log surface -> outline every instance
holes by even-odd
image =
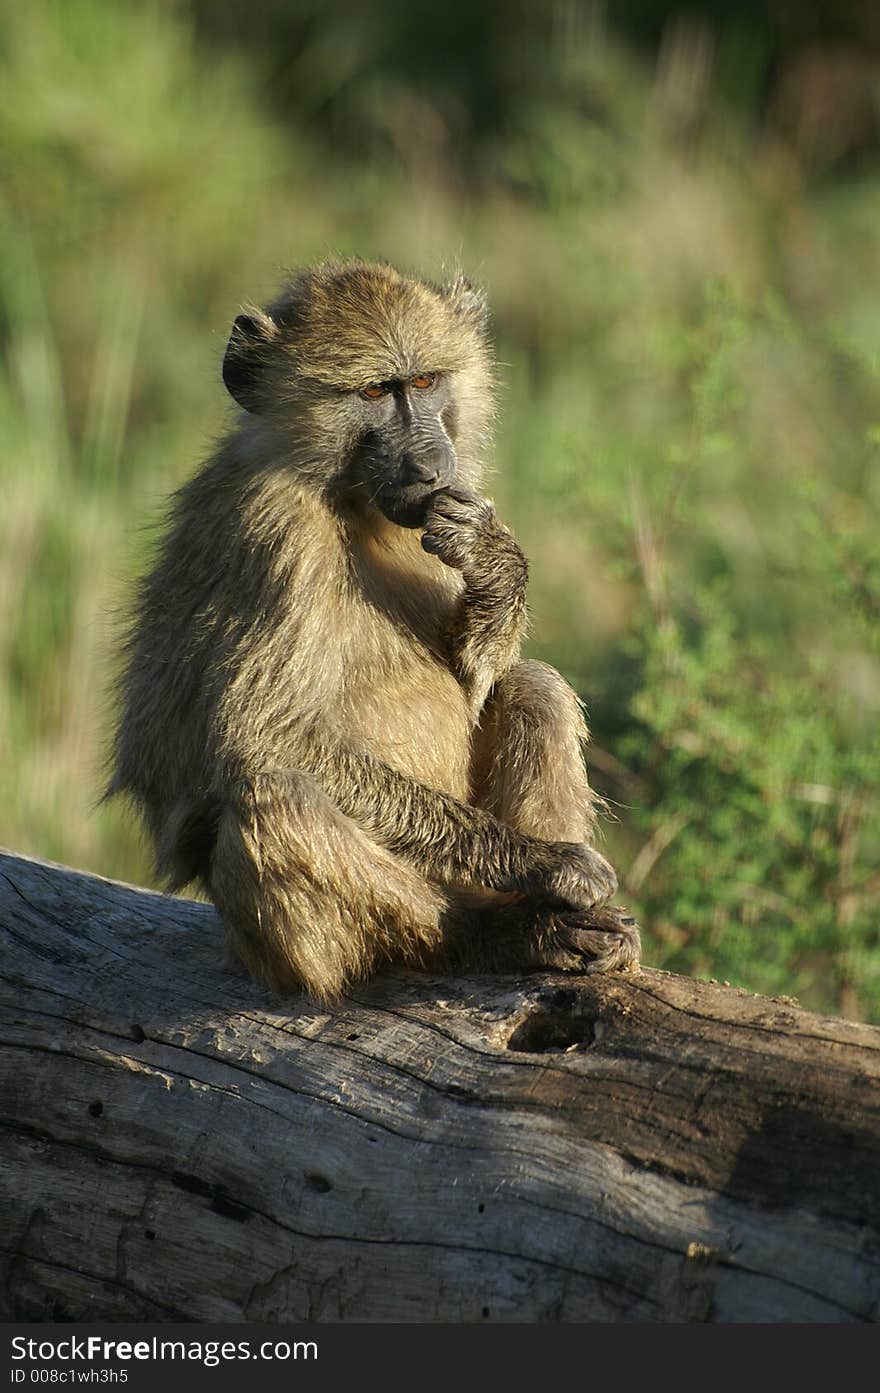
[[[267,1321],[876,1321],[880,1312],[880,1029],[806,1013],[793,1004],[651,970],[598,978],[556,973],[447,979],[412,973],[377,978],[328,1011],[298,996],[272,996],[223,961],[221,927],[213,908],[5,854],[0,857],[0,938],[3,942],[0,1030],[0,1315],[4,1320]]]

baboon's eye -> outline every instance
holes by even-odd
[[[410,385],[415,388],[420,389],[426,389],[432,387],[436,380],[436,373],[424,373],[413,376],[410,380]]]
[[[382,383],[373,383],[361,390],[361,395],[366,398],[373,400],[378,399],[387,394],[388,389],[386,385]]]

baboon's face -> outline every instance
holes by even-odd
[[[392,522],[411,529],[422,524],[430,495],[455,481],[457,464],[454,442],[455,414],[452,384],[449,375],[427,370],[401,378],[370,384],[358,392],[352,401],[352,414],[357,413],[359,428],[346,480],[353,498],[375,506]]]
[[[491,364],[486,334],[486,308],[481,296],[461,277],[445,288],[432,286],[382,265],[343,263],[303,273],[270,308],[238,316],[224,358],[223,377],[229,392],[247,411],[265,419],[279,435],[279,456],[317,485],[328,498],[355,508],[375,507],[395,524],[413,528],[423,523],[430,496],[451,483],[473,488],[479,482],[481,450],[492,414]]]

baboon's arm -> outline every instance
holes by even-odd
[[[526,621],[527,560],[511,532],[501,523],[491,502],[468,490],[452,488],[434,494],[427,516],[422,547],[462,573],[465,588],[448,636],[450,658],[471,700],[472,709],[479,713],[493,684],[517,661]]]
[[[576,843],[544,841],[519,833],[484,810],[461,803],[453,797],[421,784],[372,756],[328,739],[309,743],[305,770],[316,778],[337,807],[388,849],[406,858],[430,880],[444,884],[474,885],[493,890],[541,895],[581,908],[604,902],[616,889],[616,878],[610,864],[594,849]]]

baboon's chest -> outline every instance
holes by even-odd
[[[352,565],[343,600],[346,609],[345,644],[340,656],[342,668],[340,715],[352,739],[396,769],[425,784],[463,798],[468,798],[472,721],[466,697],[444,654],[451,616],[460,601],[461,578],[421,549],[417,533],[389,526],[383,531],[355,539],[352,549]]]
[[[351,739],[396,769],[425,784],[466,800],[468,796],[472,722],[465,693],[449,667],[417,637],[400,630],[387,616],[374,613],[362,615],[343,667],[341,715]]]

